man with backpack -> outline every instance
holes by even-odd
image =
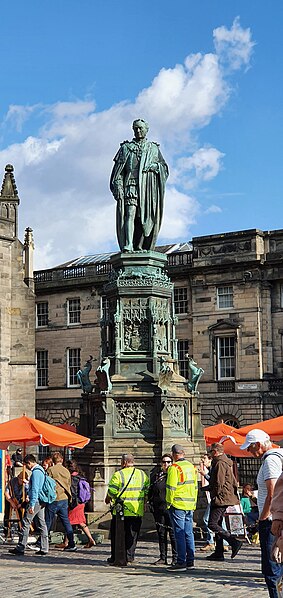
[[[262,572],[265,578],[270,598],[278,598],[277,583],[283,572],[283,565],[279,564],[272,560],[271,555],[271,549],[276,537],[272,533],[271,503],[273,496],[276,483],[282,472],[283,458],[283,449],[279,448],[273,449],[269,435],[261,429],[252,429],[246,436],[245,442],[240,448],[249,452],[253,458],[261,458],[262,463],[257,476],[258,494],[257,501],[259,512],[259,535],[261,551],[261,556]]]
[[[48,468],[48,475],[56,481],[56,500],[50,504],[46,505],[45,515],[48,532],[51,530],[55,515],[57,515],[63,524],[68,540],[68,545],[63,550],[73,552],[77,550],[74,540],[74,536],[73,529],[70,523],[68,515],[68,502],[71,501],[71,475],[67,468],[63,466],[63,455],[59,452],[55,452],[53,455],[53,461],[54,465]]]
[[[47,554],[49,549],[47,528],[45,520],[45,504],[41,499],[41,492],[42,492],[45,480],[45,473],[42,467],[37,464],[35,456],[31,454],[27,454],[24,459],[24,463],[27,469],[31,471],[31,476],[29,482],[29,492],[28,501],[24,517],[22,521],[22,527],[19,536],[19,541],[16,547],[9,550],[9,553],[16,555],[23,555],[27,544],[31,524],[34,518],[35,520],[37,528],[40,534],[41,548],[36,554],[43,556]]]

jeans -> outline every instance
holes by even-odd
[[[45,508],[45,519],[47,527],[48,533],[52,526],[56,513],[63,525],[68,539],[68,546],[71,548],[75,546],[73,529],[70,523],[68,516],[68,499],[65,500],[55,501],[51,504],[47,504]]]
[[[278,594],[276,588],[276,582],[280,577],[283,573],[283,565],[278,564],[271,560],[270,556],[271,552],[271,548],[275,538],[271,532],[272,520],[265,520],[259,521],[259,535],[261,551],[261,558],[262,572],[265,578],[270,598],[278,598]]]
[[[177,563],[181,565],[187,564],[188,565],[194,562],[195,547],[193,529],[193,511],[189,510],[188,511],[175,508],[172,505],[169,510],[171,520],[175,535],[177,551]]]
[[[210,513],[210,504],[208,504],[206,508],[205,512],[203,516],[203,528],[206,534],[206,540],[208,544],[214,544],[214,535],[213,533],[208,526],[209,517]]]
[[[27,544],[31,524],[34,518],[36,525],[36,527],[40,534],[41,546],[41,550],[47,554],[49,546],[48,541],[48,533],[44,513],[44,508],[37,502],[34,507],[34,513],[29,513],[28,511],[29,505],[27,505],[27,509],[25,513],[24,517],[22,521],[22,526],[21,530],[19,534],[19,541],[17,546],[17,550],[23,553]]]

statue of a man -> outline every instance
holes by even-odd
[[[133,122],[134,138],[130,141],[123,141],[114,159],[115,163],[111,175],[110,188],[117,203],[117,233],[118,241],[121,251],[127,252],[154,249],[162,220],[165,188],[165,184],[169,174],[168,167],[161,153],[157,143],[148,141],[146,136],[150,126],[142,119],[138,119]]]

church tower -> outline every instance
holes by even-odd
[[[18,238],[18,208],[20,202],[14,176],[14,168],[9,163],[5,168],[5,172],[0,195],[0,422],[20,416],[24,412],[30,416],[34,416],[35,408],[35,298],[33,290],[33,278],[31,260],[31,255]],[[32,232],[30,228],[26,236],[31,253],[33,248]],[[24,256],[28,263],[28,269],[24,262]]]

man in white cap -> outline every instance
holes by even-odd
[[[276,482],[282,472],[283,462],[283,448],[273,449],[269,435],[262,430],[256,429],[252,429],[246,436],[245,442],[240,448],[249,452],[253,458],[261,458],[262,463],[257,476],[258,494],[259,524],[259,534],[261,550],[261,558],[262,570],[268,589],[270,598],[278,598],[278,593],[276,587],[276,583],[283,573],[283,566],[271,560],[271,548],[275,538],[271,532],[272,521],[270,507]]]

